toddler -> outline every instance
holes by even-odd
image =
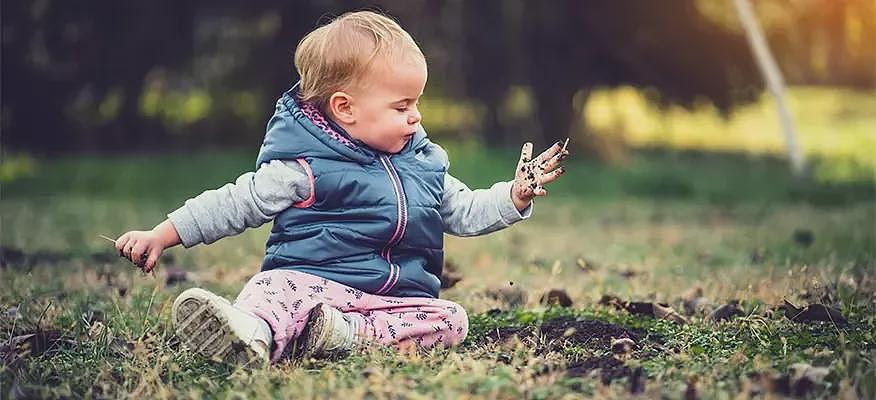
[[[418,103],[428,78],[425,58],[412,37],[390,18],[373,12],[354,12],[343,15],[307,34],[295,51],[295,65],[301,80],[278,99],[255,164],[256,168],[217,190],[209,190],[189,200],[150,231],[129,231],[116,239],[118,252],[146,271],[152,270],[163,250],[181,243],[186,248],[202,243],[207,244],[274,220],[261,270],[250,279],[233,303],[202,288],[190,288],[177,297],[172,308],[172,321],[177,336],[192,350],[208,358],[232,364],[264,365],[287,358],[338,357],[376,345],[407,347],[453,346],[464,340],[468,329],[467,313],[459,304],[438,298],[443,261],[443,233],[470,237],[501,230],[531,215],[533,197],[547,194],[543,187],[564,173],[558,162],[569,153],[558,142],[533,160],[531,143],[524,144],[513,181],[495,183],[490,189],[472,190],[448,173],[448,156],[440,146],[430,141],[422,127]]]

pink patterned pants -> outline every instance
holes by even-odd
[[[447,347],[461,343],[468,333],[468,320],[466,312],[460,305],[447,300],[418,297],[394,297],[373,295],[311,274],[288,270],[271,270],[261,272],[252,277],[242,290],[235,302],[237,307],[254,313],[268,322],[273,332],[274,346],[271,356],[273,362],[280,360],[287,345],[299,335],[307,321],[310,310],[318,303],[326,303],[351,317],[360,319],[360,337],[385,345],[392,345],[399,349],[412,346],[423,347],[439,346]]]

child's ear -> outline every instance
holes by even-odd
[[[340,122],[347,124],[353,124],[355,120],[352,109],[352,97],[346,93],[338,91],[331,95],[328,102],[327,107],[333,118]]]

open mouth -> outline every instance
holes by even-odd
[[[414,135],[414,133],[410,133],[405,135],[404,134],[404,139],[406,140],[410,140]]]

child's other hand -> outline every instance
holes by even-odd
[[[145,272],[150,272],[155,266],[160,255],[165,248],[162,238],[155,231],[129,231],[116,239],[116,247],[120,255],[128,259]]]
[[[568,156],[569,152],[564,149],[562,142],[557,142],[534,159],[531,158],[533,144],[528,142],[523,145],[520,159],[517,166],[514,183],[512,187],[512,199],[519,210],[529,205],[532,199],[537,196],[544,196],[548,193],[543,186],[552,182],[565,172],[564,167],[556,168],[562,160]]]

